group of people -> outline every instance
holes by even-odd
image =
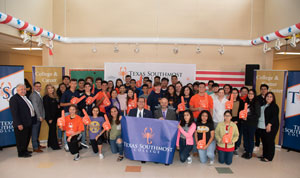
[[[44,119],[49,127],[48,142],[47,146],[55,150],[63,148],[73,154],[76,161],[80,158],[79,152],[81,148],[87,148],[91,145],[94,153],[98,154],[100,159],[103,159],[102,144],[109,143],[112,153],[118,154],[117,162],[124,160],[121,119],[125,116],[131,116],[139,118],[154,118],[162,120],[174,120],[179,121],[176,146],[179,151],[180,162],[192,163],[192,155],[199,158],[201,163],[213,163],[217,152],[219,163],[232,164],[233,155],[237,155],[243,139],[243,158],[248,159],[252,157],[253,150],[258,151],[261,139],[263,151],[260,159],[265,162],[272,161],[275,153],[275,139],[279,126],[279,109],[276,103],[274,94],[268,91],[269,87],[263,83],[260,87],[260,95],[256,96],[256,90],[244,87],[240,89],[234,88],[227,84],[222,88],[212,80],[207,83],[197,81],[183,86],[176,75],[172,76],[170,85],[168,78],[155,77],[153,82],[147,76],[137,81],[127,75],[123,84],[123,79],[117,79],[115,83],[111,81],[106,81],[101,78],[72,79],[68,76],[63,76],[63,81],[56,90],[50,83],[45,86],[44,96],[41,96],[41,83],[36,81],[33,85],[33,93],[26,93],[26,87],[22,83],[17,86],[17,94],[10,99],[10,108],[12,113],[18,153],[18,157],[30,157],[32,153],[27,148],[31,137],[34,152],[41,153],[44,147],[40,145],[38,137],[40,132],[41,123]],[[91,122],[85,123],[85,117],[89,117]],[[64,118],[64,124],[59,123],[59,118]],[[107,130],[107,121],[110,126]]]

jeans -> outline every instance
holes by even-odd
[[[63,136],[64,138],[63,137],[64,142],[64,145],[67,145],[67,140],[66,131],[65,131]],[[68,116],[69,114],[69,112],[67,112],[66,111],[65,116]]]
[[[253,152],[254,144],[254,137],[256,129],[256,127],[255,126],[251,126],[244,124],[243,127],[243,137],[245,149],[246,153],[251,153]]]
[[[225,164],[230,165],[232,163],[233,153],[234,152],[226,152],[218,150],[219,162],[221,164],[227,163]]]
[[[193,146],[194,145],[186,145],[186,139],[180,138],[179,143],[179,154],[180,160],[181,162],[185,162],[190,155],[191,150],[192,152]]]
[[[81,143],[87,144],[86,143],[86,127],[88,126],[84,125],[84,131],[80,133],[82,134]]]
[[[57,128],[57,135],[59,139],[62,139],[62,131],[58,126]]]
[[[207,158],[211,159],[210,160],[210,161],[214,161],[214,157],[215,157],[214,153],[216,146],[215,140],[213,140],[206,150],[200,149],[198,151],[201,164],[202,163],[206,163],[208,159]]]
[[[123,140],[121,144],[118,144],[117,141],[120,137],[122,140],[121,136],[117,136],[115,140],[111,140],[110,138],[110,147],[113,154],[119,153],[119,155],[123,155]]]
[[[32,125],[32,145],[34,150],[38,149],[40,145],[39,141],[38,137],[39,138],[41,124],[41,120],[40,122],[39,117],[36,123],[37,124]]]

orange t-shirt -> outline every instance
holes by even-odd
[[[197,108],[201,106],[202,107],[206,110],[210,111],[210,109],[213,109],[213,101],[212,97],[208,95],[205,92],[205,95],[203,96],[198,95],[200,94],[195,94],[191,99],[189,105],[195,107],[193,108]],[[194,118],[197,119],[200,113],[200,111],[194,111],[193,114]],[[206,98],[205,96],[206,94],[207,96],[207,102],[205,98]]]
[[[101,112],[106,113],[104,103],[103,105],[103,101],[102,101],[99,106],[100,113]],[[101,100],[104,96],[103,91],[99,91],[98,94],[99,94],[96,100]],[[109,99],[110,97],[110,93],[108,92],[106,92],[106,95]]]
[[[84,131],[84,127],[83,122],[81,117],[77,115],[75,115],[75,118],[71,119],[70,115],[69,115],[65,117],[65,126],[62,128],[66,131],[66,135],[69,136],[76,132],[80,131],[80,132]]]

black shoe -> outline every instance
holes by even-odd
[[[24,153],[31,154],[32,154],[32,151],[27,151]]]
[[[248,154],[246,151],[245,153],[243,153],[241,157],[244,158],[245,158],[249,155]]]
[[[32,156],[31,154],[26,153],[22,155],[20,155],[17,157],[24,158],[28,158]]]
[[[252,153],[249,153],[245,158],[247,159],[251,159],[252,157]]]
[[[147,162],[145,161],[141,161],[142,164],[145,164]]]
[[[165,164],[165,166],[169,166],[171,164]]]
[[[58,147],[56,147],[51,149],[55,150],[60,150],[62,148]]]

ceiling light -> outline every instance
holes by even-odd
[[[284,55],[300,55],[300,52],[279,52],[275,54]]]
[[[26,47],[22,48],[21,47],[19,48],[13,48],[11,49],[18,50],[24,50],[22,51],[30,50],[28,51],[35,50],[42,50],[42,48],[30,48]]]
[[[196,53],[198,54],[202,53],[201,52],[200,46],[197,46],[196,49]]]
[[[135,53],[139,53],[140,50],[138,44],[136,44],[136,48],[134,50]]]

